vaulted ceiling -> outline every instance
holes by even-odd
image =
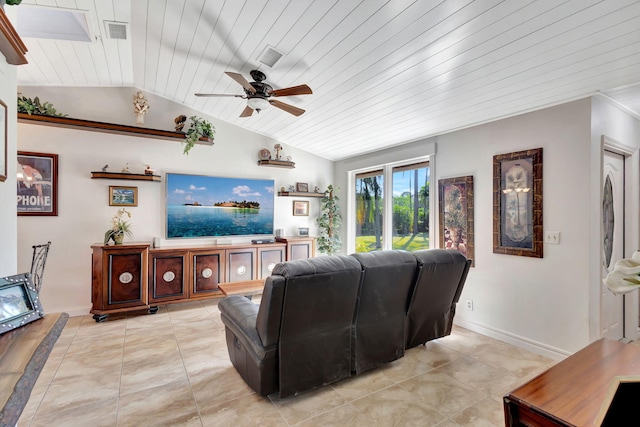
[[[87,86],[132,86],[173,100],[214,117],[332,160],[337,160],[584,97],[600,91],[631,105],[640,83],[640,3],[636,0],[315,0],[24,0],[18,9],[34,5],[87,11],[91,42],[24,37],[29,64],[18,67],[18,85]],[[241,85],[224,73],[231,70],[251,80],[249,71],[260,69],[273,89],[309,84],[314,94],[277,98],[307,111],[298,117],[273,107],[243,118],[239,117],[247,102],[239,97],[198,98],[196,92],[245,95]],[[125,40],[109,38],[105,21],[127,24]],[[258,61],[266,47],[284,54],[272,68]]]

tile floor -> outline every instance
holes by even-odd
[[[70,318],[43,369],[20,419],[18,426],[300,426],[504,426],[502,399],[504,394],[555,363],[549,359],[456,326],[452,335],[408,351],[403,358],[378,369],[293,398],[280,399],[275,395],[264,398],[255,394],[243,381],[229,362],[222,324],[216,300],[162,306],[156,315],[111,316],[105,323],[96,324],[90,316]]]

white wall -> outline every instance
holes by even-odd
[[[469,175],[474,175],[475,207],[475,266],[469,274],[461,300],[473,299],[473,311],[467,311],[459,304],[456,322],[472,329],[552,355],[565,354],[576,351],[589,343],[589,209],[591,198],[589,184],[590,170],[590,101],[586,99],[459,131],[437,137],[437,153],[434,157],[434,185],[438,179]],[[543,183],[544,230],[561,231],[561,244],[545,245],[543,259],[494,254],[492,243],[492,206],[493,194],[492,169],[493,155],[543,147]],[[344,185],[343,176],[354,165],[379,164],[380,158],[374,154],[337,162],[335,169],[337,181]],[[429,140],[403,146],[403,154],[406,158],[422,156],[429,150]],[[435,202],[430,214],[436,216]]]
[[[276,189],[303,181],[323,189],[332,182],[332,162],[285,145],[284,156],[291,155],[296,163],[295,170],[257,166],[259,149],[272,148],[276,141],[206,116],[216,127],[215,145],[211,147],[196,145],[188,156],[182,155],[182,145],[177,142],[26,124],[18,124],[19,150],[59,154],[58,217],[18,217],[18,270],[29,270],[31,245],[52,240],[52,245],[44,277],[42,300],[45,309],[51,312],[65,311],[72,315],[87,314],[90,308],[91,271],[90,244],[101,242],[117,207],[108,206],[108,189],[110,185],[138,186],[139,206],[131,208],[134,240],[151,242],[154,237],[164,237],[165,172],[176,172],[222,176],[275,179]],[[70,117],[126,124],[135,124],[131,98],[136,88],[111,88],[107,89],[75,88],[62,89],[25,87],[20,89],[23,95],[52,102],[57,110],[67,113]],[[309,226],[311,235],[316,234],[315,217],[319,215],[320,199],[310,199],[310,217],[292,217],[292,197],[276,197],[275,228],[283,228],[288,236],[297,233],[297,227]],[[162,98],[147,94],[152,109],[145,121],[145,127],[173,130],[173,118],[180,114],[190,115],[195,112]],[[108,163],[110,171],[119,171],[127,163],[133,173],[142,173],[145,164],[150,164],[163,179],[162,183],[152,182],[90,179],[91,173]],[[102,117],[91,112],[103,104],[105,113]],[[15,183],[11,203],[15,207]],[[197,240],[189,239],[187,244],[198,244]]]
[[[16,167],[15,160],[17,140],[16,133],[16,67],[7,63],[4,56],[0,53],[0,98],[7,106],[7,126],[8,130],[7,139],[7,178],[4,182],[0,182],[0,277],[12,275],[17,273],[17,256],[16,249],[17,241],[15,205],[16,197]],[[4,141],[0,141],[0,150],[4,150]]]

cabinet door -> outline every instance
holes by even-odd
[[[106,292],[104,292],[105,301],[103,305],[104,309],[111,309],[131,307],[147,304],[146,283],[145,279],[146,269],[146,251],[119,251],[115,252],[107,251],[104,259],[106,262]]]
[[[313,251],[313,238],[308,240],[292,240],[288,242],[288,260],[305,259],[310,258],[314,256]]]
[[[227,273],[227,282],[233,282],[253,280],[257,278],[256,258],[257,252],[255,248],[240,248],[238,249],[230,249],[226,251]]]
[[[187,255],[186,251],[180,251],[176,252],[168,252],[154,253],[150,254],[149,283],[149,298],[150,302],[158,302],[177,299],[182,299],[187,297],[185,282]]]
[[[258,279],[264,279],[269,276],[270,276],[272,271],[276,264],[284,261],[285,259],[284,246],[280,247],[260,248],[258,250],[258,258],[259,266],[258,271],[259,275]]]
[[[224,249],[204,252],[191,252],[192,272],[190,291],[191,296],[206,296],[222,292],[217,284],[224,281]]]

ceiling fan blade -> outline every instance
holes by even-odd
[[[252,114],[254,110],[251,107],[247,106],[246,106],[242,113],[241,113],[239,117],[250,117]]]
[[[196,93],[193,95],[200,97],[243,97],[243,95],[227,94],[221,94],[201,93]]]
[[[307,84],[292,87],[273,90],[270,94],[272,96],[285,96],[304,95],[313,93],[311,89]]]
[[[298,116],[302,115],[305,111],[305,110],[299,108],[279,101],[277,100],[269,100],[270,104],[287,112],[296,116]]]
[[[230,72],[225,72],[225,74],[226,74],[240,84],[247,91],[252,94],[255,93],[255,89],[245,78],[245,77],[238,73]]]

